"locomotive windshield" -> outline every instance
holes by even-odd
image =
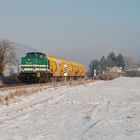
[[[28,53],[27,52],[26,57],[35,57],[36,56],[35,53]]]
[[[30,52],[31,53],[27,53],[26,57],[36,57],[40,59],[43,59],[45,56],[46,55],[42,53]]]

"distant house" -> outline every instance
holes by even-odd
[[[140,71],[140,68],[131,68],[126,71]]]
[[[122,67],[119,67],[115,66],[111,68],[108,68],[108,71],[114,73],[122,73]]]
[[[0,85],[3,85],[2,79],[0,75]]]
[[[14,74],[18,73],[18,66],[16,65],[17,66],[13,66],[7,65],[5,68],[4,72],[3,73],[4,76],[10,76]]]
[[[132,69],[128,69],[126,72],[126,76],[135,77],[140,77],[140,68],[130,68]]]

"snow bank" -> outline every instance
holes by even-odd
[[[140,82],[140,78],[120,78],[112,81],[86,84],[84,85],[75,86],[71,85],[62,87],[46,89],[44,88],[37,92],[29,96],[19,97],[16,102],[8,106],[1,105],[0,112],[0,127],[1,139],[6,139],[14,140],[18,139],[41,140],[103,140],[140,140],[140,88],[139,84]]]

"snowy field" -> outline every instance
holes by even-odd
[[[1,132],[0,140],[62,140],[140,140],[140,78],[121,78],[111,81],[104,82],[99,82],[87,84],[78,85],[78,86],[71,85],[60,87],[47,89],[43,88],[33,94],[26,96],[16,97],[14,103],[12,103],[8,106],[1,104],[0,107],[0,134]]]

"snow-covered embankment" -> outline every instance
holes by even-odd
[[[15,103],[10,104],[10,106],[1,105],[0,110],[0,133],[4,135],[1,136],[2,139],[29,139],[33,140],[37,139],[52,140],[82,140],[92,139],[99,140],[139,140],[140,138],[140,88],[139,84],[140,82],[140,78],[120,78],[115,80],[106,82],[92,83],[83,85],[75,86],[72,85],[54,88],[46,89],[45,88],[31,95],[18,97]]]

